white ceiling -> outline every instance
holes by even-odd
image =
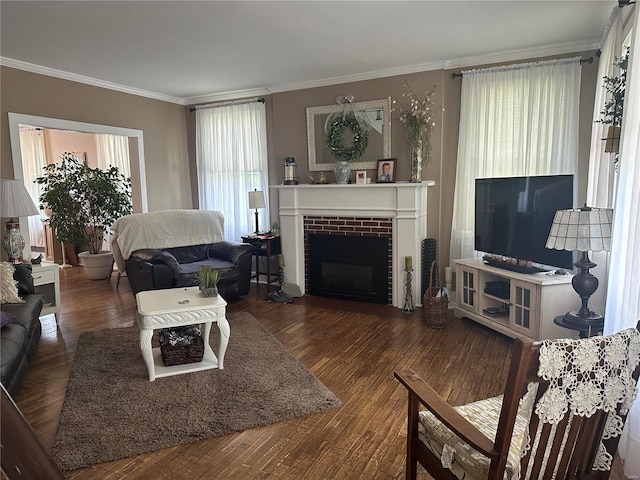
[[[171,1],[2,1],[0,5],[1,32],[0,61],[4,65],[122,90],[183,104],[261,94],[443,68],[453,68],[586,50],[597,49],[616,1],[601,0],[507,1]]]

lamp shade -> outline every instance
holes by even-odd
[[[611,246],[611,229],[613,214],[613,209],[607,209],[591,208],[586,206],[579,209],[560,210],[556,212],[546,244],[546,248],[559,250],[576,251],[609,251]]]
[[[250,209],[254,209],[265,208],[265,203],[264,192],[255,190],[248,192],[248,201]]]
[[[37,215],[39,212],[29,194],[21,179],[0,179],[0,217],[21,217]]]

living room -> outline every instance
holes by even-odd
[[[576,42],[571,50],[555,51],[541,41],[539,48],[528,55],[507,55],[508,47],[492,56],[478,56],[476,62],[444,65],[418,71],[400,71],[396,74],[363,79],[347,76],[345,81],[295,88],[258,93],[265,101],[268,141],[269,186],[277,186],[283,183],[283,158],[296,158],[301,183],[309,183],[308,177],[316,175],[308,166],[306,118],[306,108],[333,104],[340,95],[354,95],[356,102],[389,98],[402,98],[405,81],[419,92],[435,86],[434,104],[445,107],[432,132],[432,161],[424,167],[423,179],[436,181],[427,191],[427,237],[437,239],[441,277],[449,265],[460,116],[462,80],[451,73],[490,66],[569,57],[593,58],[581,65],[577,186],[577,206],[586,202],[595,93],[598,80],[597,42]],[[0,108],[2,134],[1,161],[2,178],[11,178],[14,171],[10,142],[8,112],[99,125],[107,125],[143,131],[148,211],[198,208],[195,130],[195,114],[189,110],[192,106],[224,99],[224,95],[206,96],[168,94],[152,96],[119,90],[105,80],[103,84],[72,80],[73,76],[55,75],[52,70],[31,68],[36,62],[11,62],[3,57],[0,73],[2,80]],[[410,178],[409,158],[403,141],[403,125],[394,118],[391,123],[391,157],[397,159],[395,177],[400,181]],[[238,304],[232,308],[252,312],[260,318],[261,292],[251,293],[256,305]],[[601,15],[597,41],[606,27],[608,17],[616,2],[606,2],[606,15]],[[271,223],[279,221],[277,196],[273,191],[269,210]],[[104,288],[105,295],[117,299],[130,294],[124,284],[119,292]],[[60,329],[64,332],[65,322],[80,321],[79,316],[62,311]],[[123,310],[116,308],[111,314],[131,314],[131,300],[116,300],[124,303]],[[592,304],[604,308],[604,291],[601,287]],[[67,287],[62,305],[78,297]],[[33,400],[21,395],[18,406],[33,406]],[[101,328],[123,324],[110,320],[100,324]],[[27,384],[23,394],[37,392],[36,386]],[[487,333],[472,326],[473,332],[486,339]],[[274,316],[283,315],[284,310],[271,306]],[[272,320],[275,331],[287,328]],[[346,312],[356,308],[339,303]],[[418,329],[421,318],[415,318],[413,328]],[[460,323],[457,332],[464,332],[466,323]],[[55,329],[49,325],[49,335],[55,338]],[[387,307],[383,315],[395,316]],[[281,78],[279,84],[290,83],[287,78]],[[302,306],[314,299],[299,300]],[[370,307],[362,307],[364,311],[373,314]],[[404,452],[400,450],[394,453],[402,458]],[[397,406],[401,417],[404,406]],[[91,329],[86,320],[80,323]],[[455,348],[455,340],[451,339],[451,348]],[[80,333],[74,326],[74,337]],[[504,339],[486,341],[501,343]],[[417,345],[414,355],[420,355]],[[122,462],[118,468],[127,469]],[[295,311],[305,315],[301,308]],[[246,94],[238,98],[255,96]]]

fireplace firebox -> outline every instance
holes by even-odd
[[[313,295],[347,299],[382,304],[389,304],[388,289],[389,267],[389,238],[343,235],[308,234],[309,293]]]

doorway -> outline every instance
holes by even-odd
[[[96,134],[107,134],[128,137],[133,206],[136,213],[148,212],[143,141],[143,134],[141,130],[137,130],[105,125],[94,124],[12,113],[8,113],[12,155],[15,179],[25,179],[23,159],[20,142],[20,126],[26,126],[52,130]],[[29,227],[27,218],[20,218],[22,234],[26,241],[24,253],[25,258],[32,258]]]

